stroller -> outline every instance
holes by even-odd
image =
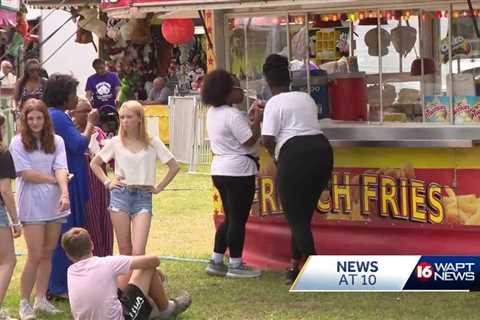
[[[102,130],[107,134],[107,138],[111,138],[117,134],[119,127],[119,115],[117,110],[114,106],[106,105],[99,108],[99,112],[100,118],[99,125]]]

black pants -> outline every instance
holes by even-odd
[[[215,237],[215,241],[214,252],[219,253],[225,253],[226,249],[229,248],[230,257],[235,258],[241,258],[243,249],[245,234],[245,227],[254,197],[255,187],[255,176],[238,177],[226,176],[212,176],[213,184],[219,191],[224,209],[225,217],[224,221],[217,229]]]
[[[292,258],[296,260],[316,254],[313,236],[311,230],[311,220],[321,194],[323,190],[327,188],[333,168],[333,151],[327,139],[322,135],[314,135],[312,136],[297,136],[290,139],[283,145],[280,151],[278,162],[277,180],[279,193],[281,201],[292,235]]]

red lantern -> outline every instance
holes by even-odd
[[[165,19],[162,23],[162,34],[167,41],[172,44],[177,44],[175,45],[184,44],[189,42],[193,39],[194,33],[194,24],[192,19]]]

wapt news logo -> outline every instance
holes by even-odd
[[[394,256],[330,256],[311,256],[307,262],[290,290],[292,292],[357,291],[480,291],[480,257],[474,256],[408,256],[404,255]]]
[[[417,264],[403,290],[430,290],[471,291],[476,291],[480,290],[480,257],[474,256],[422,256],[420,260]]]

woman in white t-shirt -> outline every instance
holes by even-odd
[[[170,183],[179,171],[178,165],[172,154],[158,137],[150,138],[146,129],[144,112],[141,104],[135,101],[126,101],[119,110],[120,120],[119,134],[106,143],[105,147],[92,159],[90,165],[94,173],[110,191],[110,203],[109,207],[111,219],[117,240],[120,255],[144,255],[150,228],[152,213],[152,194],[159,194]],[[156,184],[156,175],[157,159],[168,166],[168,171],[160,183]],[[102,165],[111,161],[113,158],[115,162],[115,177],[111,180],[103,170]]]
[[[262,128],[262,142],[277,162],[277,184],[282,205],[292,233],[292,256],[291,265],[287,273],[287,283],[291,283],[297,276],[302,263],[311,255],[316,254],[313,236],[311,230],[311,221],[321,193],[328,185],[333,168],[333,154],[332,149],[327,139],[322,133],[317,116],[317,106],[311,96],[303,92],[289,92],[290,78],[288,59],[276,54],[268,56],[263,67],[264,75],[273,95],[265,106]]]
[[[235,278],[248,278],[261,276],[261,272],[245,266],[242,260],[242,256],[245,234],[245,226],[247,222],[255,191],[255,177],[258,170],[254,146],[260,135],[260,124],[261,112],[258,108],[253,114],[253,120],[250,124],[247,117],[232,105],[243,102],[243,92],[237,79],[233,78],[231,74],[223,70],[216,70],[206,75],[204,79],[201,93],[203,102],[210,106],[207,115],[207,128],[211,149],[214,155],[211,166],[211,172],[213,183],[220,193],[224,210],[225,218],[223,223],[217,228],[212,258],[205,271],[210,275],[225,276]],[[228,267],[223,262],[224,254],[228,248],[230,256]]]
[[[70,205],[68,183],[68,169],[66,151],[64,141],[60,136],[54,134],[53,125],[46,106],[42,101],[31,98],[24,103],[21,120],[21,132],[11,140],[10,151],[17,175],[16,184],[16,191],[19,219],[23,226],[24,235],[27,246],[28,256],[21,277],[19,314],[21,319],[35,319],[35,310],[53,314],[62,312],[47,301],[46,296],[52,265],[52,259],[61,231],[62,226],[70,214]],[[29,301],[34,285],[36,290],[33,309]]]

